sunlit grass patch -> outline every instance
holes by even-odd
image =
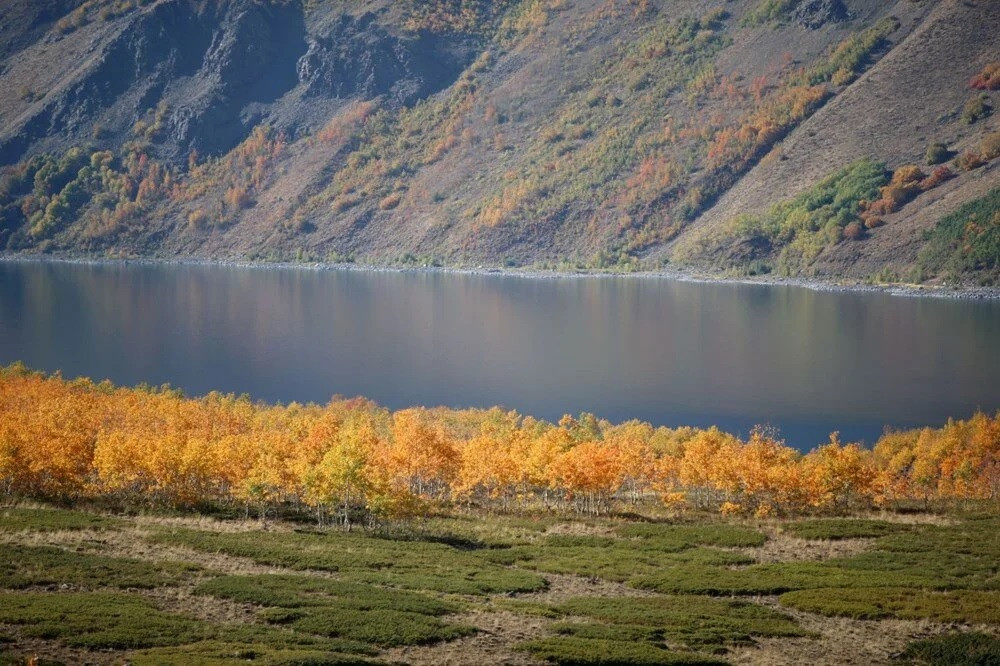
[[[473,628],[449,624],[436,617],[458,611],[457,605],[416,593],[361,584],[291,575],[263,575],[259,576],[226,576],[209,581],[196,588],[197,593],[267,606],[259,615],[263,621],[311,634],[340,638],[386,647],[400,645],[421,644],[451,639],[472,633]]]
[[[668,642],[692,648],[751,643],[754,636],[786,637],[807,635],[790,617],[777,611],[754,604],[735,600],[724,600],[693,596],[664,596],[666,597],[620,598],[581,597],[556,606],[557,610],[569,616],[583,616],[621,627],[644,627],[661,631]]]
[[[618,527],[614,536],[590,535],[549,535],[530,544],[489,551],[484,556],[498,563],[546,572],[598,577],[622,583],[634,577],[661,571],[664,567],[688,564],[730,566],[751,564],[754,560],[748,555],[715,547],[759,546],[765,542],[766,536],[752,529],[723,524],[697,525],[630,524]]]
[[[0,588],[19,589],[36,586],[67,586],[90,588],[106,587],[152,589],[160,586],[177,584],[201,569],[197,565],[178,562],[148,562],[134,559],[110,557],[74,552],[47,546],[26,546],[10,544],[0,544]]]
[[[872,551],[821,562],[791,562],[759,564],[737,569],[697,562],[665,566],[655,573],[644,573],[629,578],[628,582],[635,587],[668,593],[723,595],[779,594],[796,590],[839,587],[852,588],[916,588],[941,590],[969,588],[982,589],[1000,589],[1000,576],[996,564],[1000,546],[1000,530],[995,519],[968,520],[958,525],[920,525],[879,538]]]
[[[645,547],[654,547],[664,550],[676,549],[681,550],[697,546],[738,547],[761,547],[766,541],[766,536],[759,531],[739,526],[724,524],[690,525],[655,524],[630,524],[618,528],[617,533],[623,537],[640,538],[647,542]]]
[[[751,564],[754,560],[746,554],[708,547],[677,547],[674,543],[665,548],[657,539],[633,539],[598,537],[579,537],[559,536],[528,546],[516,546],[509,549],[490,551],[484,556],[498,563],[546,572],[598,577],[621,583],[637,575],[652,574],[666,567],[692,564],[727,566]]]
[[[253,576],[225,576],[206,581],[195,588],[195,593],[265,606],[296,608],[333,605],[360,610],[385,609],[432,615],[440,615],[457,612],[460,608],[455,604],[413,592],[383,588],[363,584],[298,575],[257,575]]]
[[[209,622],[161,610],[150,600],[135,594],[102,592],[42,593],[0,593],[0,624],[17,625],[25,636],[59,641],[69,646],[105,650],[126,650],[176,646],[180,655],[187,644],[220,641],[235,649],[261,650],[290,652],[374,654],[372,647],[365,642],[349,639],[339,640],[262,624],[238,625]]]
[[[1000,638],[979,632],[947,634],[917,641],[910,643],[900,657],[902,662],[940,666],[984,666],[1000,663]]]
[[[841,518],[830,518],[799,521],[785,525],[782,529],[784,533],[797,538],[815,540],[836,540],[858,538],[869,538],[880,537],[909,530],[910,526],[884,521],[876,520]]]
[[[407,540],[403,541],[358,534],[299,532],[289,534],[259,533],[250,538],[243,534],[207,532],[187,529],[160,530],[150,537],[155,542],[249,558],[257,563],[299,570],[337,571],[344,579],[459,594],[486,594],[510,592],[529,592],[544,589],[546,584],[543,578],[531,572],[510,570],[493,563],[481,554],[486,551],[462,549],[444,543]]]
[[[45,639],[58,639],[71,646],[98,649],[130,649],[185,644],[203,639],[210,630],[206,624],[197,620],[160,611],[150,602],[134,594],[97,592],[93,593],[0,593],[0,624],[19,625],[26,636]]]
[[[634,577],[628,581],[634,587],[665,593],[723,595],[779,594],[793,590],[826,587],[870,587],[889,586],[912,587],[932,587],[936,584],[932,578],[914,573],[877,571],[861,569],[848,570],[825,562],[791,562],[755,565],[739,569],[731,569],[717,566],[683,565],[664,569],[659,573]]]
[[[995,560],[1000,550],[1000,518],[993,516],[971,516],[961,522],[951,525],[922,525],[914,526],[909,530],[884,537],[878,541],[877,549],[897,553],[948,553]]]
[[[939,592],[925,590],[901,588],[823,588],[790,592],[782,595],[780,600],[783,605],[806,611],[825,615],[849,617],[855,619],[879,619],[892,617],[902,619],[924,619],[940,622],[952,622],[1000,624],[1000,591],[962,590]]]
[[[372,646],[364,642],[342,638],[332,638],[300,632],[286,627],[263,624],[214,624],[210,639],[236,645],[264,645],[273,650],[308,650],[365,655],[372,655],[377,652]]]
[[[373,664],[384,663],[370,658],[354,654],[344,654],[316,649],[296,648],[277,648],[260,644],[235,644],[222,641],[208,641],[177,647],[154,648],[131,654],[128,662],[136,666],[168,666],[209,665],[217,666],[253,663],[262,666],[346,666],[356,664]]]
[[[314,607],[292,610],[276,609],[276,612],[266,612],[261,616],[301,632],[337,638],[342,638],[384,647],[425,644],[457,638],[475,633],[474,627],[446,623],[438,618],[417,613],[383,609],[360,610],[341,607]]]
[[[383,531],[388,538],[400,538],[404,535],[410,535],[437,538],[443,542],[447,539],[464,539],[483,548],[507,547],[512,545],[528,543],[535,540],[550,527],[561,522],[559,518],[551,516],[538,517],[483,515],[437,516],[421,521],[417,524],[406,522],[393,525]]]
[[[671,651],[659,645],[645,642],[636,642],[567,636],[556,636],[532,641],[522,644],[522,649],[529,651],[536,657],[561,666],[636,665],[640,666],[698,664],[727,664],[723,660],[706,655]]]
[[[579,597],[550,607],[552,611],[568,619],[551,626],[556,635],[525,643],[522,647],[542,659],[559,664],[679,664],[726,663],[713,655],[725,652],[728,646],[752,644],[755,637],[796,637],[809,635],[792,620],[781,612],[746,602],[689,596],[665,596],[661,597]]]
[[[615,641],[663,643],[665,639],[664,630],[658,627],[631,625],[614,625],[591,622],[562,622],[552,625],[551,629],[557,634],[563,636],[572,636],[578,638]]]
[[[125,525],[124,521],[110,517],[70,510],[47,508],[24,508],[16,507],[0,509],[0,531],[22,531],[45,532],[64,530],[103,529],[117,529]]]

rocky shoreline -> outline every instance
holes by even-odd
[[[489,267],[404,266],[346,263],[308,262],[274,262],[196,257],[157,258],[153,257],[99,258],[64,255],[33,255],[0,253],[0,261],[9,262],[61,263],[83,265],[142,265],[211,266],[259,270],[283,270],[346,271],[376,273],[412,273],[492,276],[536,279],[652,279],[711,284],[786,286],[825,292],[881,293],[895,296],[945,298],[968,300],[1000,300],[1000,287],[980,286],[950,286],[903,284],[875,284],[794,277],[765,276],[735,277],[688,269],[625,272],[609,270],[583,270],[565,271],[553,269]]]

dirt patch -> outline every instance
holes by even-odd
[[[959,521],[951,517],[928,513],[917,513],[909,514],[901,513],[881,512],[868,515],[863,515],[858,517],[874,520],[879,520],[892,523],[910,525],[925,525],[948,526],[958,524]]]
[[[145,540],[146,533],[140,530],[108,531],[86,530],[67,531],[0,533],[0,542],[32,546],[53,546],[105,556],[139,559],[152,562],[181,561],[196,564],[209,571],[228,574],[251,574],[288,573],[287,569],[259,565],[251,560],[217,553],[208,553],[180,547],[155,544]],[[318,572],[310,572],[314,575],[323,576]]]
[[[549,586],[545,591],[517,595],[517,600],[545,603],[560,603],[572,598],[584,596],[611,597],[643,597],[658,596],[654,593],[629,587],[624,584],[600,579],[572,575],[544,573]]]
[[[152,527],[168,527],[185,528],[223,533],[260,532],[291,532],[295,529],[292,524],[279,521],[243,520],[225,520],[204,516],[167,517],[163,516],[139,516],[134,519],[137,525]]]
[[[544,634],[546,625],[551,621],[538,617],[521,615],[505,611],[487,611],[451,616],[447,618],[450,622],[475,626],[479,630],[474,635],[454,641],[427,646],[412,646],[396,648],[385,652],[380,656],[388,660],[420,665],[493,664],[528,665],[544,663],[515,648],[522,642],[536,638]]]
[[[864,538],[819,541],[800,539],[775,530],[768,534],[768,539],[763,546],[735,549],[738,552],[744,553],[760,563],[772,563],[802,561],[821,561],[835,558],[852,556],[871,549],[876,539]]]
[[[568,523],[560,523],[550,526],[545,530],[544,534],[549,535],[571,535],[578,536],[582,535],[593,536],[613,536],[615,532],[613,527],[605,525],[593,525],[577,522],[572,522]]]
[[[122,664],[121,653],[99,651],[68,647],[57,642],[27,637],[16,627],[4,626],[4,633],[15,639],[15,644],[11,646],[10,653],[0,651],[0,655],[6,658],[16,655],[25,657],[25,664],[33,657],[37,657],[41,660],[53,661],[66,664],[86,664],[91,665]]]
[[[889,620],[854,620],[846,618],[825,617],[780,606],[777,596],[755,598],[756,603],[776,609],[792,617],[806,630],[818,635],[814,638],[764,638],[756,640],[756,647],[736,647],[726,658],[735,664],[764,664],[769,665],[815,663],[834,665],[863,665],[889,662],[893,656],[901,653],[911,641],[962,628],[971,628],[938,624],[927,621]],[[995,631],[988,628],[976,627],[977,630]]]
[[[190,589],[165,587],[142,592],[143,596],[149,598],[162,610],[195,618],[208,622],[249,624],[255,621],[258,608],[252,604],[239,603],[209,596],[193,594]]]

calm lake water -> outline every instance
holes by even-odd
[[[830,293],[790,287],[685,283],[661,279],[579,279],[214,267],[0,262],[0,364],[20,360],[35,368],[128,383],[169,383],[195,395],[218,389],[272,401],[327,401],[333,394],[366,396],[394,409],[413,405],[504,406],[547,419],[587,410],[615,421],[638,418],[660,425],[712,425],[743,434],[757,422],[777,426],[790,444],[805,450],[825,441],[830,430],[871,443],[886,426],[938,425],[950,416],[967,417],[978,407],[990,411],[1000,408],[1000,303],[852,293]]]

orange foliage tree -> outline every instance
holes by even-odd
[[[207,505],[240,506],[264,516],[282,506],[310,509],[320,523],[331,521],[343,526],[456,502],[504,511],[542,507],[600,514],[656,496],[672,508],[692,507],[767,516],[777,514],[831,512],[910,501],[997,500],[1000,496],[1000,417],[978,413],[966,421],[950,421],[941,428],[886,433],[872,449],[840,441],[835,433],[827,444],[805,454],[785,445],[774,433],[756,428],[746,441],[715,429],[658,428],[636,421],[615,425],[586,414],[554,424],[499,410],[408,409],[393,413],[365,400],[334,400],[326,405],[268,405],[217,393],[190,399],[171,389],[124,388],[39,374],[16,365],[0,369],[0,493],[61,500],[100,498],[121,503],[187,507]]]

